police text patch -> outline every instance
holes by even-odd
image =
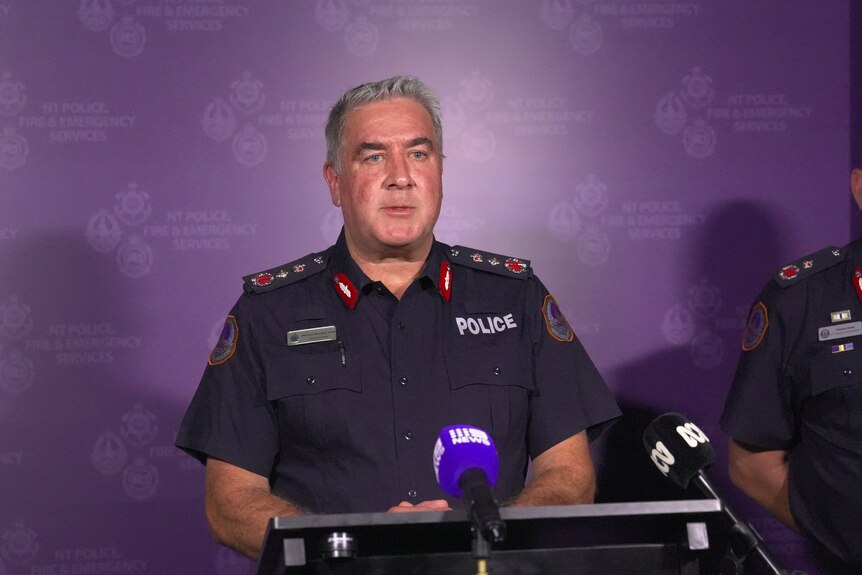
[[[475,335],[482,334],[492,334],[518,327],[515,322],[511,313],[503,316],[492,316],[473,318],[469,318],[455,317],[456,325],[459,331],[459,335],[464,335],[468,333]]]

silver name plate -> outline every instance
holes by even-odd
[[[287,332],[287,345],[292,346],[331,341],[335,341],[337,338],[336,328],[333,324],[332,326],[327,326],[297,330]]]
[[[819,341],[824,341],[849,337],[856,336],[862,334],[862,321],[859,321],[850,323],[823,327],[818,330],[818,335]]]

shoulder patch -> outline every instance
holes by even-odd
[[[502,255],[463,246],[454,246],[447,251],[447,255],[452,263],[517,279],[527,279],[533,275],[529,260]]]
[[[769,325],[768,312],[764,304],[759,301],[751,310],[747,322],[742,341],[742,347],[743,351],[750,351],[759,346],[766,332]]]
[[[236,350],[239,334],[238,326],[234,316],[228,315],[226,319],[223,329],[211,353],[208,361],[209,365],[214,366],[224,363],[233,356]]]
[[[556,340],[562,342],[571,342],[574,338],[574,333],[572,329],[561,311],[555,299],[552,295],[548,294],[545,298],[542,307],[542,311],[548,333]]]
[[[245,283],[244,288],[247,292],[260,293],[265,293],[296,282],[311,276],[325,269],[327,265],[329,256],[328,251],[309,254],[304,257],[271,269],[242,277]]]
[[[807,277],[829,268],[845,259],[846,255],[847,249],[832,246],[813,253],[782,267],[774,276],[774,280],[780,287],[786,287],[794,284]]]

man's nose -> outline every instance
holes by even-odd
[[[412,187],[412,178],[407,160],[401,156],[391,156],[387,164],[387,172],[386,187],[389,189],[402,189]]]

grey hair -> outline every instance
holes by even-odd
[[[343,135],[348,112],[362,105],[399,98],[410,99],[422,105],[430,115],[435,135],[435,146],[442,159],[442,126],[439,100],[430,88],[417,78],[410,76],[395,76],[384,80],[362,84],[350,90],[341,96],[330,112],[325,131],[327,149],[326,162],[340,172],[341,168],[341,156],[343,152]]]

